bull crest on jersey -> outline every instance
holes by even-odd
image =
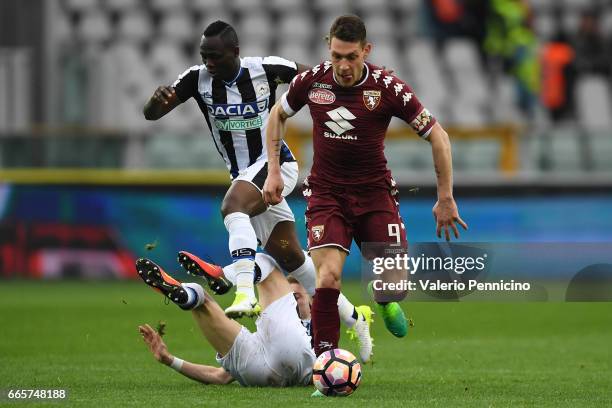
[[[368,110],[372,111],[379,105],[381,98],[381,91],[371,90],[364,90],[363,93],[363,100],[364,104]]]
[[[321,240],[323,236],[324,232],[324,225],[316,225],[311,228],[312,236],[314,241],[317,242]]]

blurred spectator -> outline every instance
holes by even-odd
[[[486,18],[489,13],[490,1],[488,0],[463,0],[465,10],[462,23],[465,35],[473,39],[478,45],[480,49],[482,49],[486,35]]]
[[[485,34],[485,19],[488,7],[489,0],[426,0],[424,3],[426,12],[430,20],[429,28],[432,36],[441,47],[449,37],[455,37],[459,36],[471,38],[481,47]]]
[[[576,68],[577,74],[597,74],[610,75],[610,68],[612,63],[611,54],[612,50],[609,43],[602,34],[599,22],[599,17],[596,11],[592,10],[588,10],[582,14],[574,48],[576,53]]]
[[[533,114],[537,99],[537,94],[539,90],[539,64],[537,54],[537,40],[533,31],[530,27],[530,9],[526,0],[491,0],[489,14],[486,23],[487,28],[484,48],[487,54],[494,59],[501,59],[505,68],[516,80],[517,102],[521,110],[529,117]]]
[[[446,40],[450,37],[456,36],[460,34],[460,24],[464,11],[460,0],[426,0],[424,3],[426,15],[430,18],[426,27],[430,34],[439,46],[442,46]]]
[[[555,35],[551,41],[543,46],[541,55],[542,73],[542,85],[541,100],[546,109],[550,112],[552,120],[556,122],[573,117],[574,106],[573,105],[573,91],[575,79],[575,53],[566,36],[561,30]]]

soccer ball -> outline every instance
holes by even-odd
[[[335,349],[324,352],[320,355],[315,362],[313,368],[313,382],[316,388],[323,394],[327,396],[347,396],[353,393],[359,385],[361,381],[361,367],[355,356],[348,351],[341,349]]]

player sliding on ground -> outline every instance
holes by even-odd
[[[242,386],[277,386],[310,385],[312,380],[312,369],[315,357],[311,344],[311,338],[307,329],[310,316],[309,297],[302,286],[293,279],[291,283],[283,276],[274,260],[267,255],[259,253],[256,258],[261,275],[261,280],[258,285],[259,300],[263,311],[256,323],[257,331],[253,334],[234,320],[229,318],[209,294],[198,283],[181,283],[167,274],[151,260],[142,258],[136,261],[137,272],[145,282],[183,309],[191,311],[202,333],[217,353],[217,360],[222,367],[215,367],[197,364],[182,360],[170,354],[160,335],[148,325],[139,326],[139,331],[154,357],[160,362],[173,368],[187,377],[206,384],[227,384],[236,379]],[[224,268],[225,277],[231,280],[236,277],[234,264]]]
[[[347,327],[347,332],[352,340],[356,340],[359,345],[360,357],[363,362],[370,361],[372,354],[372,341],[369,327],[373,321],[371,308],[366,305],[356,307],[340,292],[337,305],[340,319]],[[234,264],[222,268],[219,266],[202,260],[198,257],[185,251],[179,251],[178,256],[179,263],[187,273],[204,278],[211,290],[215,293],[221,295],[226,293],[232,286],[236,279],[237,271]],[[288,278],[295,280],[310,299],[315,293],[316,280],[314,267],[310,256],[304,252],[306,264],[313,265],[302,274],[289,273]],[[260,282],[263,276],[261,267],[255,261],[254,279],[253,284]],[[262,253],[258,253],[255,259],[266,259]],[[310,327],[310,319],[307,323]]]
[[[339,319],[336,304],[340,291],[342,270],[353,238],[359,246],[365,242],[397,244],[407,249],[405,226],[400,216],[396,185],[391,176],[384,153],[384,137],[393,115],[407,122],[418,135],[431,143],[437,178],[438,200],[433,209],[439,237],[443,228],[446,239],[450,239],[450,228],[458,238],[457,223],[468,228],[460,218],[452,193],[452,168],[449,138],[444,130],[421,104],[408,85],[382,68],[365,61],[373,47],[366,39],[366,27],[358,16],[341,16],[334,21],[328,39],[331,59],[295,77],[288,90],[271,110],[267,128],[268,176],[264,186],[264,199],[269,204],[278,204],[282,199],[283,182],[278,162],[282,152],[285,121],[305,105],[309,106],[313,122],[313,162],[311,172],[304,184],[304,195],[307,200],[308,247],[317,271],[317,287],[312,306],[312,325],[316,355],[337,347],[339,338]],[[378,307],[388,329],[399,338],[408,331],[404,314],[397,303],[381,303]]]

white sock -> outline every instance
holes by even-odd
[[[234,264],[236,276],[236,289],[238,293],[244,293],[251,297],[255,297],[253,282],[256,248],[257,250],[257,240],[255,232],[250,222],[250,217],[244,213],[237,212],[227,215],[224,219],[224,223],[229,234],[229,248]]]
[[[358,316],[357,312],[353,304],[340,292],[338,299],[338,308],[339,316],[341,320],[347,327],[351,328],[356,323]]]
[[[265,280],[275,267],[280,270],[280,268],[274,259],[270,256],[264,253],[257,253],[255,257],[255,261],[258,267],[259,267],[260,275],[257,281],[261,282]],[[224,276],[231,282],[235,285],[237,285],[237,274],[235,264],[231,264],[224,267],[223,270]]]
[[[236,291],[238,293],[244,293],[251,298],[255,298],[253,278],[254,280],[254,268],[255,262],[251,260],[246,259],[242,259],[237,261],[233,263],[235,273]]]
[[[293,271],[290,271],[289,274],[293,277],[304,287],[306,291],[310,296],[314,296],[316,285],[316,274],[314,265],[309,255],[304,251],[305,257],[305,262],[299,267]]]
[[[180,306],[188,306],[190,310],[198,307],[203,304],[205,299],[204,290],[200,284],[194,283],[182,283],[181,285],[185,290],[188,296],[187,302]]]
[[[280,267],[277,263],[270,255],[263,253],[257,253],[255,260],[259,268],[260,275],[258,282],[264,281],[275,268],[281,271]]]

